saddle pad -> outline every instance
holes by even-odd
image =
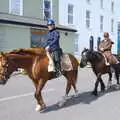
[[[61,70],[64,71],[69,71],[73,70],[73,67],[68,54],[67,53],[63,53],[63,55],[61,57]],[[49,61],[48,68],[48,72],[56,71],[55,70],[55,68],[53,60],[49,52],[47,52],[47,54]]]

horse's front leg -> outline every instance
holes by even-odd
[[[44,102],[42,97],[42,93],[41,93],[44,86],[46,82],[45,80],[41,79],[40,79],[36,88],[35,97],[37,101],[37,104],[36,111],[39,111],[45,109],[46,106]]]
[[[97,96],[98,93],[97,90],[99,82],[100,82],[101,74],[97,74],[97,79],[95,83],[95,87],[92,93],[93,95]]]
[[[105,90],[105,85],[101,77],[98,79],[100,79],[101,89],[102,92],[106,91]]]

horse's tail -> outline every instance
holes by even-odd
[[[80,61],[77,59],[76,58],[77,66],[78,66],[76,71],[77,77],[75,83],[77,83],[78,77],[78,72],[80,65]]]
[[[78,74],[78,70],[80,66],[80,64],[79,60],[76,60],[78,59],[74,56],[70,54],[69,55],[72,63],[73,69],[74,70],[77,77],[76,78],[74,82],[77,83]]]

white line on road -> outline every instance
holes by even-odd
[[[29,96],[34,95],[34,92],[29,92],[31,93],[27,93],[13,96],[8,97],[0,98],[0,102],[2,102],[6,101],[20,98]],[[51,92],[56,90],[52,88],[51,88],[47,90],[43,90],[43,92]]]

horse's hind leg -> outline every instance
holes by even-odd
[[[69,93],[71,89],[71,87],[73,87],[75,92],[75,96],[78,96],[78,91],[76,86],[77,76],[78,70],[74,70],[67,72],[67,74],[65,76],[67,79],[66,94],[65,96],[68,96]]]
[[[73,71],[72,81],[72,85],[74,89],[75,93],[75,97],[79,96],[78,95],[78,90],[76,86],[77,78],[78,73],[78,69]]]
[[[69,71],[66,75],[65,77],[67,78],[67,82],[66,91],[66,95],[68,95],[71,88],[71,85],[74,89],[75,93],[79,92],[78,91],[76,87],[77,76],[78,70],[71,70],[73,71]]]
[[[101,90],[103,93],[105,90],[105,85],[102,79],[103,78],[100,78]]]
[[[63,106],[66,101],[68,97],[69,91],[70,93],[71,85],[72,84],[70,79],[69,76],[70,75],[69,72],[65,72],[64,75],[67,80],[66,91],[65,96],[63,96],[62,100],[58,102],[59,107]]]
[[[67,98],[69,93],[70,92],[72,83],[71,79],[70,75],[71,77],[71,71],[67,71],[69,72],[65,72],[64,76],[65,76],[67,80],[66,91],[64,98],[68,99]]]
[[[117,85],[120,85],[119,80],[119,72],[117,71],[115,71],[115,76],[117,81]]]
[[[77,73],[78,72],[74,70],[72,71],[68,71],[64,73],[64,77],[65,76],[67,80],[66,91],[65,96],[64,96],[62,101],[60,103],[59,101],[59,106],[62,106],[66,101],[68,97],[68,95],[70,91],[72,86],[73,86],[74,89],[77,95],[78,90],[77,92],[76,85]]]

